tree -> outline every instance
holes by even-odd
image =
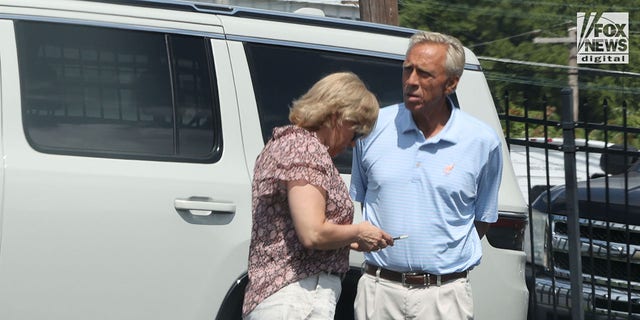
[[[508,91],[511,96],[509,100],[510,106],[521,107],[527,106],[541,114],[548,106],[560,110],[560,90],[568,86],[567,67],[568,47],[564,44],[533,44],[533,37],[566,37],[568,28],[576,26],[577,12],[628,12],[630,25],[629,64],[609,65],[579,65],[579,96],[581,107],[580,120],[599,123],[604,120],[603,101],[607,101],[609,108],[609,122],[620,121],[623,103],[626,102],[629,124],[640,122],[640,37],[640,28],[633,21],[640,21],[640,8],[635,0],[621,0],[611,4],[596,0],[553,0],[539,1],[493,0],[486,1],[474,0],[402,0],[399,4],[399,26],[443,32],[456,36],[478,56],[498,106],[502,106],[504,93]]]

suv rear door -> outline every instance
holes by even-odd
[[[2,91],[2,143],[6,150],[0,261],[0,319],[211,319],[230,285],[245,269],[250,229],[250,182],[246,167],[234,88],[226,48],[201,35],[175,34],[154,30],[130,30],[130,25],[116,28],[45,22],[1,20],[0,64]]]

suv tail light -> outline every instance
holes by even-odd
[[[522,251],[525,231],[527,224],[527,219],[526,215],[506,212],[500,212],[498,221],[492,224],[491,225],[486,235],[489,242],[492,246],[503,249],[516,250]]]

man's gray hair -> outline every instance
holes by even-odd
[[[464,47],[458,39],[452,36],[436,32],[426,31],[417,31],[410,39],[410,44],[407,53],[417,44],[428,42],[433,43],[445,44],[448,45],[447,56],[445,63],[445,68],[449,76],[460,77],[464,69],[465,59]]]

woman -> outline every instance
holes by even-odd
[[[246,319],[332,319],[341,290],[341,278],[348,269],[349,248],[362,251],[377,250],[393,244],[392,236],[366,222],[352,225],[354,208],[346,186],[331,160],[359,137],[370,132],[376,120],[379,106],[375,97],[355,74],[341,71],[324,77],[299,99],[294,101],[289,117],[292,125],[275,128],[272,137],[258,157],[255,165],[253,183],[253,223],[249,259],[249,282],[246,290],[242,315]]]

